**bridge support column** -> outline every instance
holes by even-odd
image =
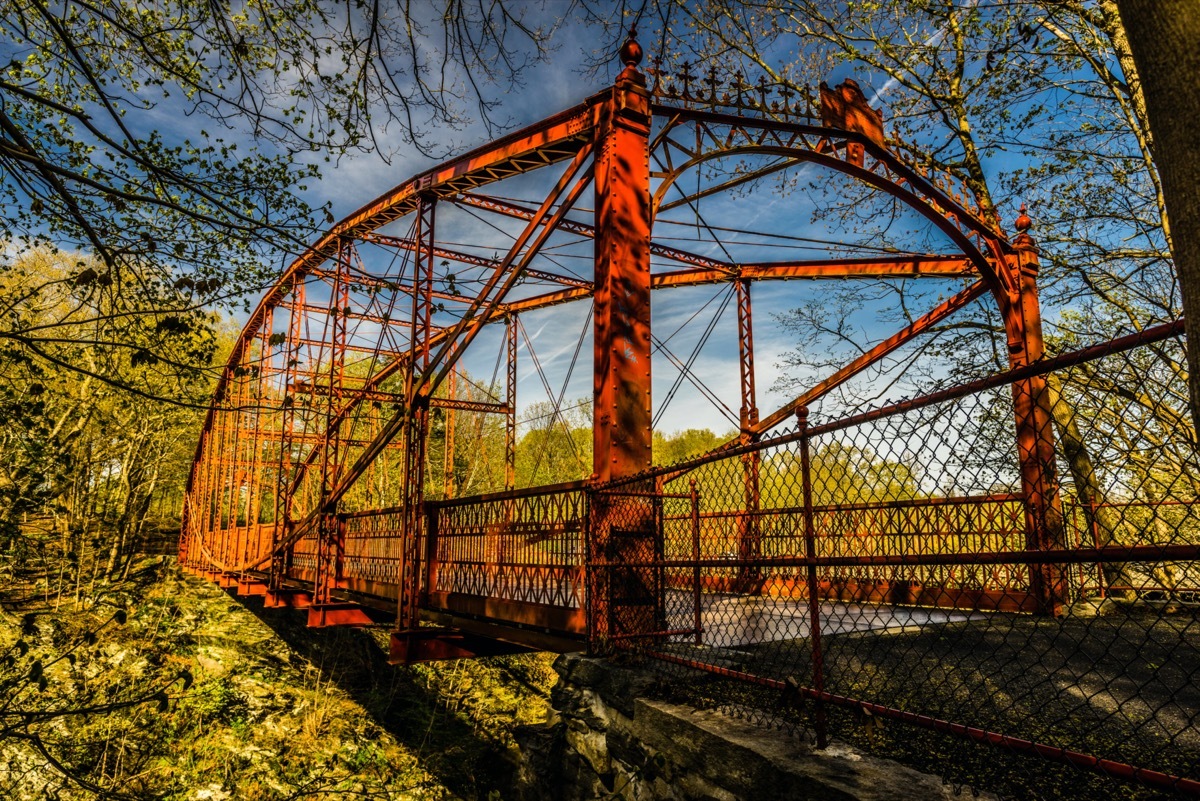
[[[394,664],[410,664],[428,659],[421,649],[431,635],[430,630],[420,628],[420,603],[422,595],[429,591],[430,569],[434,556],[428,550],[436,545],[435,534],[425,512],[423,488],[428,412],[427,398],[419,397],[414,399],[409,423],[403,434],[405,438],[404,497],[403,532],[397,543],[399,554],[396,621],[390,640],[389,661]]]
[[[294,495],[298,488],[293,483],[292,447],[295,428],[296,397],[291,393],[299,380],[301,340],[303,335],[304,309],[306,301],[304,283],[300,282],[292,286],[290,302],[286,304],[289,309],[288,330],[281,345],[284,376],[279,449],[275,492],[272,555],[267,583],[272,591],[282,590],[284,578],[290,571],[294,554],[294,546],[281,547],[281,543],[289,540],[294,528],[292,517]]]
[[[428,408],[424,398],[416,398],[409,425],[405,433],[404,529],[400,545],[399,580],[396,631],[403,631],[418,627],[418,603],[422,585],[422,531],[424,524],[424,485]]]
[[[1017,444],[1025,506],[1026,550],[1031,551],[1067,547],[1062,505],[1056,473],[1053,420],[1046,380],[1042,375],[1015,382],[1012,387],[1017,433]],[[1034,363],[1044,357],[1044,344],[1036,278],[1039,268],[1038,253],[1035,241],[1027,232],[1032,223],[1023,211],[1016,224],[1020,233],[1014,240],[1015,251],[1009,266],[1019,283],[1019,299],[1004,312],[1009,335],[1010,365],[1015,368]],[[1030,563],[1028,567],[1030,590],[1039,615],[1059,615],[1064,605],[1070,602],[1065,572],[1060,565]]]
[[[430,346],[433,308],[433,284],[436,253],[435,224],[436,196],[421,196],[418,212],[416,239],[418,246],[413,263],[413,302],[410,335],[413,357],[405,387],[408,420],[404,432],[403,528],[399,544],[399,558],[395,629],[391,636],[390,658],[394,662],[407,664],[413,661],[413,644],[420,636],[419,606],[421,593],[428,590],[428,564],[423,552],[425,462],[428,427],[429,399],[427,384],[433,357]]]
[[[345,373],[345,359],[348,343],[348,319],[344,311],[350,304],[349,274],[350,244],[344,239],[339,241],[334,280],[327,313],[331,332],[331,351],[328,369],[328,401],[322,455],[322,479],[319,504],[320,516],[317,522],[317,562],[313,593],[313,603],[318,606],[333,603],[333,593],[341,578],[344,544],[341,523],[336,514],[336,502],[331,503],[329,499],[340,475],[342,455],[340,423],[335,416],[342,403]]]
[[[251,396],[246,401],[253,419],[252,440],[248,445],[251,457],[250,464],[250,479],[246,491],[246,531],[245,548],[241,564],[245,564],[265,552],[264,537],[269,538],[267,531],[261,524],[263,508],[263,491],[264,477],[267,473],[267,446],[264,440],[264,413],[261,407],[262,399],[269,396],[271,332],[273,324],[273,309],[265,317],[265,322],[259,334],[259,347],[256,363],[249,374],[255,386],[246,385]]]
[[[316,575],[313,592],[313,604],[321,605],[334,603],[333,592],[339,587],[342,577],[342,566],[344,554],[344,520],[337,515],[329,513],[322,513],[317,524],[317,537],[318,543]]]
[[[455,473],[455,408],[452,404],[444,408],[444,428],[445,432],[443,454],[443,498],[448,500],[454,498],[457,493]],[[451,401],[456,400],[457,366],[450,370],[447,382],[447,398]]]
[[[595,173],[596,210],[594,318],[594,473],[601,482],[639,472],[651,465],[650,261],[649,110],[643,76],[628,66],[614,89],[599,126]]]
[[[746,565],[746,561],[755,561],[761,557],[761,531],[758,513],[760,505],[760,478],[761,456],[757,450],[741,457],[743,468],[744,510],[738,521],[737,540],[737,557],[743,564],[738,568],[737,592],[760,594],[763,580],[760,568]],[[740,384],[741,388],[740,426],[743,441],[757,441],[758,436],[755,432],[758,422],[758,414],[753,359],[753,334],[750,286],[749,280],[738,280],[735,284],[737,308]]]
[[[648,469],[652,460],[650,296],[650,179],[649,157],[650,111],[645,79],[636,68],[643,54],[631,35],[620,53],[625,66],[602,110],[596,136],[595,177],[596,209],[594,317],[594,479],[601,485]],[[589,579],[588,596],[592,642],[617,642],[661,630],[662,585],[660,568],[624,566],[661,559],[662,548],[653,486],[631,485],[593,494],[589,535]]]
[[[505,420],[505,439],[504,488],[507,492],[515,489],[516,411],[517,355],[518,348],[516,319],[510,315],[505,321],[506,365],[506,391],[505,402],[507,409]]]

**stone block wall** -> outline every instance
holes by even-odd
[[[628,801],[724,801],[790,799],[801,801],[871,801],[955,798],[953,791],[938,779],[889,761],[868,756],[836,741],[820,751],[807,739],[767,729],[712,711],[702,711],[645,697],[656,676],[650,670],[624,666],[575,654],[560,656],[554,667],[561,677],[553,695],[554,716],[547,723],[519,731],[521,801],[583,801],[587,799],[624,799]]]

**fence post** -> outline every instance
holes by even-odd
[[[594,622],[594,607],[597,600],[596,596],[597,584],[594,578],[592,544],[592,506],[591,487],[585,485],[581,492],[582,500],[580,514],[582,576],[582,607],[584,619],[584,626],[588,656],[596,655],[595,641],[596,637],[596,628]]]
[[[423,574],[420,586],[420,606],[424,607],[428,606],[430,593],[434,590],[437,581],[438,561],[437,563],[438,530],[440,509],[439,505],[427,503],[425,511],[425,534],[423,568]]]
[[[321,512],[317,522],[316,540],[317,540],[315,572],[313,592],[313,605],[319,605],[332,603],[332,591],[335,587],[339,569],[338,550],[338,515],[330,512]]]
[[[607,544],[607,521],[603,519],[603,503],[597,490],[598,476],[594,473],[584,491],[585,507],[583,511],[585,562],[585,609],[589,656],[603,655],[608,649],[610,592],[611,582],[606,552]]]
[[[419,574],[421,555],[419,537],[423,522],[425,449],[428,420],[428,396],[420,395],[410,400],[413,406],[405,435],[405,450],[403,512],[404,520],[401,539],[397,594],[396,632],[418,627],[418,595],[420,580]]]
[[[820,622],[820,606],[815,559],[816,559],[814,510],[812,495],[810,439],[808,432],[808,408],[802,405],[797,411],[797,420],[800,436],[805,552],[807,563],[807,583],[810,620],[810,639],[812,654],[813,686],[818,694],[824,694],[823,661]],[[820,750],[828,745],[826,712],[823,699],[818,698],[815,703],[815,722],[817,746]]]
[[[344,588],[346,584],[345,568],[347,519],[344,513],[336,515],[334,563],[335,569],[333,574],[334,588]]]
[[[691,506],[692,542],[694,607],[695,645],[702,644],[701,570],[699,562],[700,556],[700,525],[699,496],[695,479],[690,477],[689,481]]]

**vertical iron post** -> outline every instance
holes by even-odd
[[[1016,421],[1018,454],[1026,512],[1026,549],[1030,551],[1068,547],[1062,504],[1056,473],[1053,420],[1045,376],[1036,376],[1013,383],[1012,388]],[[1015,225],[1019,232],[1013,243],[1015,251],[1008,264],[1019,290],[1017,300],[1002,309],[1009,338],[1010,364],[1014,369],[1035,363],[1045,355],[1037,282],[1039,265],[1036,241],[1027,233],[1032,224],[1023,207]],[[1067,576],[1061,565],[1032,564],[1028,565],[1031,590],[1038,614],[1056,616],[1068,601]]]
[[[263,424],[265,415],[264,403],[269,395],[270,359],[270,343],[274,313],[273,309],[268,311],[260,332],[257,374],[252,373],[251,377],[256,379],[256,389],[252,397],[253,405],[254,425],[252,437],[252,446],[254,455],[251,470],[249,510],[247,514],[247,526],[253,534],[255,544],[253,550],[254,555],[258,556],[262,552],[261,533],[258,523],[262,513],[262,486],[268,452]]]
[[[435,505],[426,505],[425,514],[424,549],[424,583],[421,589],[420,602],[422,606],[427,605],[429,594],[434,591],[437,585],[438,559],[438,539],[439,507]]]
[[[1092,541],[1089,546],[1099,549],[1101,545],[1101,540],[1098,520],[1097,519],[1097,505],[1094,497],[1089,497],[1087,501],[1089,505],[1090,513],[1088,517],[1089,526],[1092,536]],[[1104,573],[1104,563],[1096,563],[1096,569],[1097,585],[1099,598],[1104,599],[1107,595],[1107,588]]]
[[[255,444],[242,434],[249,428],[250,407],[249,400],[251,348],[247,348],[242,357],[242,375],[234,383],[234,422],[230,456],[233,464],[233,476],[230,505],[231,518],[229,532],[230,548],[227,554],[227,564],[241,564],[248,553],[248,522],[250,498],[248,475],[249,458]],[[239,520],[245,520],[247,525],[239,526]],[[243,503],[243,489],[245,498]]]
[[[397,631],[412,629],[418,626],[418,610],[421,587],[427,583],[422,577],[423,562],[420,544],[420,534],[424,521],[424,489],[429,400],[426,387],[417,386],[416,376],[427,374],[432,360],[430,342],[433,301],[432,291],[436,252],[435,225],[436,198],[422,195],[418,211],[416,239],[417,246],[413,262],[413,303],[410,334],[410,340],[413,356],[406,382],[407,425],[404,431],[405,459],[403,496],[404,522],[402,531],[396,627]]]
[[[505,420],[505,458],[504,489],[511,492],[515,487],[516,406],[517,360],[518,341],[516,319],[509,314],[505,319],[506,365],[506,402],[507,412]]]
[[[761,456],[758,450],[742,455],[744,512],[738,517],[737,552],[739,561],[737,587],[740,592],[757,594],[761,591],[762,581],[761,567],[755,563],[761,558],[761,534],[759,521]],[[758,410],[756,400],[752,315],[750,281],[738,278],[734,283],[737,305],[737,312],[740,384],[741,388],[740,429],[744,443],[757,441]]]
[[[344,514],[333,515],[335,521],[336,551],[335,549],[336,558],[334,562],[334,571],[332,577],[334,587],[345,587],[345,562],[347,521]]]
[[[443,485],[443,495],[445,499],[453,498],[457,491],[454,473],[455,453],[455,407],[451,404],[444,409]],[[447,382],[447,395],[450,401],[456,400],[457,366],[450,371]]]
[[[348,336],[349,277],[348,273],[349,243],[344,239],[339,239],[335,261],[334,282],[331,289],[327,312],[328,326],[331,332],[327,390],[325,394],[325,429],[323,436],[321,458],[321,482],[318,510],[316,569],[312,598],[315,606],[332,603],[332,591],[336,585],[336,577],[339,572],[338,523],[336,516],[336,504],[329,504],[328,497],[337,480],[340,458],[340,426],[336,419],[336,409],[341,405],[345,372],[345,358]]]
[[[290,567],[294,547],[280,548],[278,544],[288,539],[292,529],[292,503],[295,489],[292,485],[292,450],[295,425],[296,397],[293,393],[299,370],[305,286],[299,281],[291,289],[288,328],[281,357],[284,361],[280,434],[280,448],[277,481],[272,553],[268,583],[270,590],[281,589],[283,578]]]
[[[238,413],[238,395],[241,385],[241,381],[235,378],[222,400],[225,411],[221,423],[220,451],[222,472],[218,488],[221,500],[218,515],[218,526],[221,533],[221,548],[219,552],[221,560],[227,562],[230,556],[231,529],[236,527],[237,508],[236,503],[237,462],[236,453]]]
[[[649,140],[651,120],[649,97],[644,76],[636,69],[644,55],[632,29],[619,54],[624,66],[609,95],[598,107],[594,169],[595,179],[593,425],[593,478],[601,486],[650,468],[652,456],[650,296],[650,183]],[[601,609],[592,615],[590,636],[593,641],[620,641],[634,646],[637,636],[660,630],[658,621],[663,604],[662,571],[655,567],[624,568],[627,564],[653,562],[662,551],[659,505],[643,491],[632,496],[593,492],[588,557],[592,570],[587,595],[589,604]]]
[[[634,474],[650,467],[652,456],[650,301],[650,179],[649,156],[650,110],[645,78],[635,69],[641,58],[641,49],[631,38],[621,50],[626,67],[617,79],[610,99],[601,106],[595,161],[596,231],[594,242],[595,265],[594,314],[594,472],[601,482]]]

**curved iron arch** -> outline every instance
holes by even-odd
[[[999,304],[1011,344],[1020,338],[1012,308],[1020,293],[1020,276],[1013,274],[1014,248],[1001,234],[933,182],[860,134],[831,128],[655,105],[652,112],[668,121],[656,138],[662,143],[669,131],[688,123],[730,127],[726,143],[688,159],[674,168],[656,189],[652,208],[656,213],[663,197],[683,172],[711,160],[740,154],[773,155],[830,168],[893,195],[936,225],[974,265]],[[197,449],[185,496],[191,499],[220,408],[239,378],[237,371],[271,315],[322,263],[338,258],[343,244],[419,210],[424,198],[453,199],[466,190],[579,156],[594,136],[599,109],[606,96],[602,95],[412,178],[342,220],[291,265],[259,303],[239,337],[216,388]],[[330,436],[385,380],[413,367],[417,345],[411,344],[408,354],[399,354],[329,416],[324,441],[318,443],[299,464],[289,494],[299,486],[304,471],[322,457]],[[277,540],[271,552],[232,565],[209,549],[202,530],[198,542],[210,562],[231,573],[259,568],[303,533],[298,528],[287,538]],[[513,304],[522,312],[585,298],[592,293],[578,287],[549,293]],[[872,159],[872,168],[850,162],[848,144],[853,144]],[[444,331],[423,342],[423,347],[447,345],[451,334]],[[474,329],[487,325],[496,315],[488,313],[468,324]],[[775,144],[763,144],[765,131],[777,139]],[[741,276],[732,274],[714,280],[734,282]],[[185,538],[189,528],[190,506],[185,511]],[[687,277],[680,277],[673,285],[687,285]],[[711,283],[714,279],[706,275],[695,282]],[[786,142],[804,141],[803,148]]]

